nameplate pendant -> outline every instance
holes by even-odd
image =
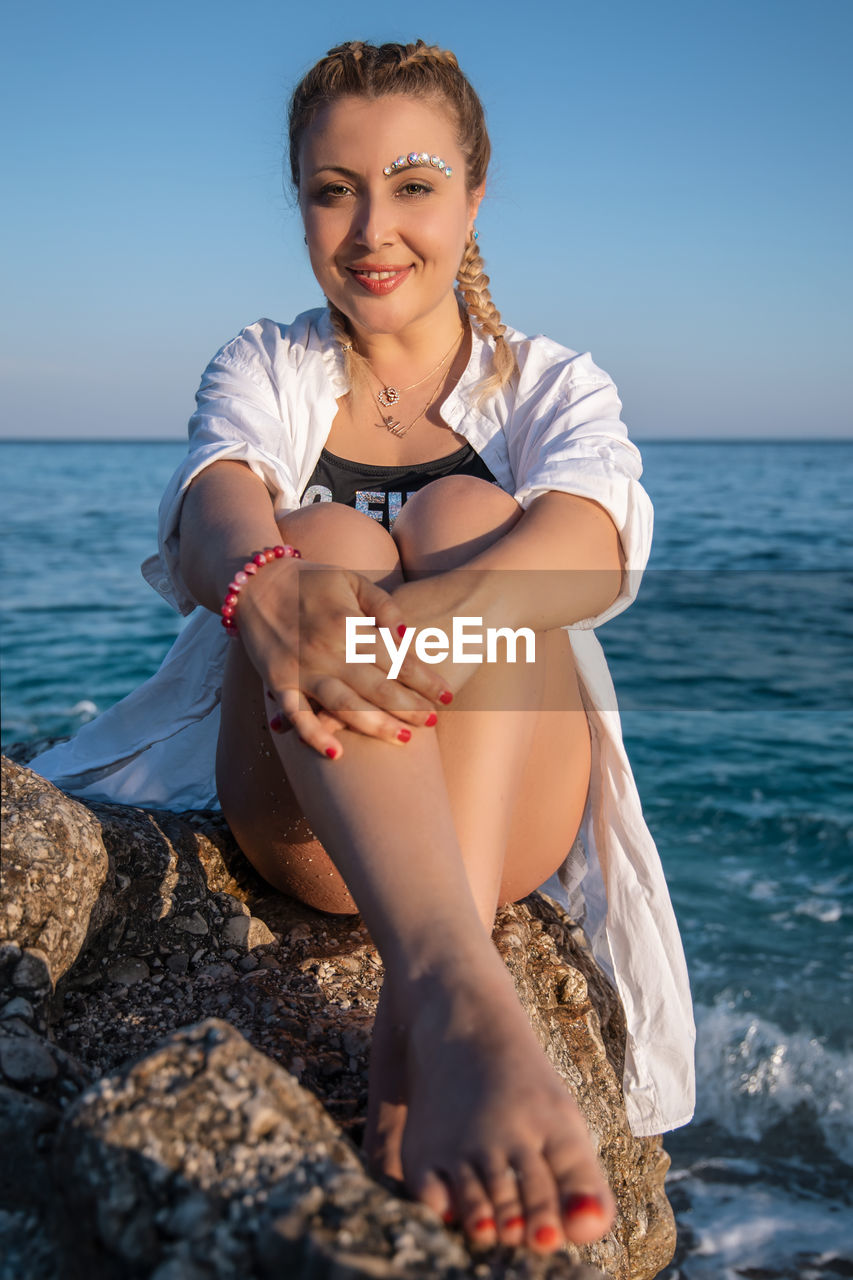
[[[391,416],[383,417],[383,422],[386,429],[397,437],[401,437],[405,435],[409,428],[408,426],[401,426],[400,422],[396,420]]]

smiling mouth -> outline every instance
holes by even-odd
[[[375,295],[383,295],[389,293],[398,287],[407,277],[411,270],[411,266],[393,266],[381,268],[351,267],[347,269],[359,285],[368,292]]]

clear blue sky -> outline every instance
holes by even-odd
[[[850,115],[853,0],[605,0],[405,6],[398,1],[258,0],[244,8],[217,0],[151,0],[141,5],[52,1],[7,9],[1,71],[8,141],[0,232],[5,247],[1,435],[181,438],[200,372],[217,347],[263,314],[283,321],[321,300],[307,265],[298,219],[280,178],[285,100],[294,82],[328,47],[345,39],[425,39],[453,48],[486,104],[495,153],[490,188],[478,225],[496,300],[509,324],[590,351],[621,387],[628,424],[637,438],[852,436]]]

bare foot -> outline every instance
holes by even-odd
[[[394,1011],[407,1010],[407,1090],[409,1106],[401,1147],[404,1179],[411,1194],[449,1221],[453,1217],[478,1244],[525,1244],[541,1253],[552,1253],[568,1240],[576,1244],[590,1243],[606,1234],[614,1222],[614,1202],[597,1159],[589,1132],[572,1096],[543,1054],[505,970],[488,963],[457,973],[452,981],[422,983],[406,992],[393,989]]]
[[[406,1039],[394,1025],[386,986],[382,988],[373,1028],[371,1047],[368,1109],[362,1146],[371,1172],[376,1176],[384,1175],[402,1182],[403,1176],[401,1149],[407,1111],[405,1099],[406,1083]]]

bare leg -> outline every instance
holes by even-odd
[[[589,765],[589,741],[584,711],[517,712],[465,711],[459,714],[454,713],[440,720],[440,746],[456,828],[476,904],[487,937],[491,935],[495,906],[518,900],[540,885],[559,866],[576,833],[584,802]],[[407,1118],[405,1059],[405,1038],[395,1026],[388,983],[380,1000],[372,1043],[370,1099],[364,1145],[372,1167],[394,1178],[403,1178],[402,1141]],[[512,1179],[500,1188],[496,1215],[500,1238],[507,1244],[521,1243],[525,1233],[519,1218],[525,1207],[514,1201],[515,1189]],[[559,692],[546,688],[543,699],[546,705],[569,706],[564,683],[574,677],[564,649],[568,638],[559,633],[545,638],[556,658],[548,667],[551,682],[560,682]],[[496,875],[493,851],[497,840],[503,840],[507,854]],[[566,779],[572,776],[581,779],[581,787],[572,795]],[[536,720],[536,735],[528,735],[529,721]],[[513,799],[509,813],[503,812],[505,798]],[[553,803],[555,796],[563,799],[562,809]],[[543,795],[553,798],[551,803],[541,803]],[[465,707],[462,694],[455,707]]]
[[[562,858],[579,819],[587,777],[582,772],[574,819],[564,805],[558,817],[559,847],[545,866],[530,866],[528,844],[522,865],[509,865],[519,823],[510,797],[517,793],[518,753],[500,775],[509,780],[495,792],[495,760],[489,762],[492,785],[486,812],[495,817],[492,831],[484,835],[482,797],[465,812],[464,786],[454,800],[449,756],[466,746],[463,722],[470,720],[468,747],[479,734],[480,753],[467,753],[466,774],[494,738],[519,738],[519,724],[487,739],[477,712],[448,718],[443,737],[422,729],[404,750],[348,733],[346,755],[337,767],[320,759],[290,734],[276,742],[302,811],[312,815],[312,828],[279,833],[298,811],[275,809],[283,790],[259,722],[264,718],[261,692],[240,698],[240,684],[249,678],[235,653],[226,685],[219,771],[223,805],[243,848],[270,881],[329,910],[351,910],[346,881],[382,954],[388,975],[386,1004],[407,1045],[409,1113],[403,1159],[409,1189],[441,1212],[451,1204],[473,1235],[476,1222],[500,1212],[502,1221],[526,1212],[528,1243],[549,1252],[562,1238],[562,1225],[578,1243],[601,1235],[610,1221],[581,1215],[564,1222],[559,1206],[574,1194],[590,1192],[610,1203],[586,1130],[568,1094],[542,1055],[486,931],[507,879],[511,896],[521,896],[546,878]],[[313,558],[331,560],[329,542],[310,548],[320,525],[310,510],[289,518],[286,534]],[[334,853],[338,879],[327,861],[311,869],[318,845]],[[500,1230],[507,1243],[518,1238],[518,1227]],[[259,745],[254,757],[244,749],[253,734]],[[395,572],[391,554],[376,572]],[[513,1167],[519,1177],[519,1192],[506,1176]],[[476,1234],[486,1243],[495,1233],[488,1227]],[[554,730],[564,751],[566,726]],[[537,787],[536,801],[554,802]]]
[[[470,680],[455,701],[453,714],[440,718],[437,731],[454,823],[479,917],[490,938],[497,905],[519,900],[548,878],[562,861],[576,834],[585,802],[589,772],[589,737],[566,634],[558,632],[538,637],[543,663],[533,670],[520,667],[482,673],[486,678]],[[393,531],[409,578],[457,567],[505,532],[518,519],[519,509],[503,493],[456,478],[422,491],[407,504]],[[394,1030],[387,991],[381,1000],[374,1029],[370,1099],[364,1145],[373,1168],[398,1179],[403,1177],[401,1151],[407,1108],[400,1036]],[[529,707],[543,707],[541,712],[471,709],[500,699],[500,681]]]

